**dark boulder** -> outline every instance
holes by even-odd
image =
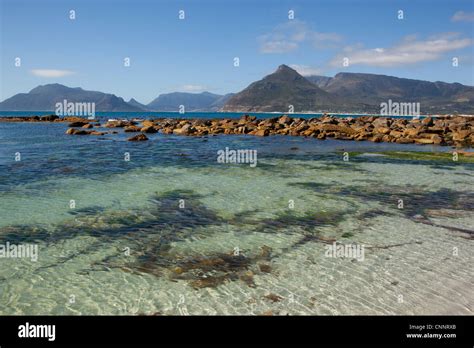
[[[42,116],[40,117],[40,121],[47,121],[51,122],[59,118],[57,115],[45,115],[47,116]]]
[[[137,135],[136,135],[132,137],[127,139],[129,141],[144,141],[148,140],[148,139],[145,134],[139,134]]]
[[[76,121],[78,122],[73,122],[68,125],[68,127],[82,127],[88,124],[88,122],[80,121]]]

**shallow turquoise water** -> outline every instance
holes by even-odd
[[[247,136],[183,137],[152,134],[149,142],[129,143],[125,134],[79,137],[63,135],[67,126],[62,124],[0,124],[0,243],[35,244],[39,249],[39,260],[0,258],[0,314],[298,314],[473,314],[473,241],[474,219],[473,164],[404,160],[370,154],[386,150],[409,151],[451,151],[447,148],[332,141],[278,136],[264,138]],[[225,148],[258,150],[258,165],[217,163],[217,151]],[[349,257],[327,257],[325,248],[333,242],[365,246],[365,256],[362,262]],[[343,162],[343,151],[356,152]],[[21,153],[21,161],[14,161],[16,152]],[[131,161],[123,160],[128,151]]]

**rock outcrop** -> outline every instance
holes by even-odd
[[[282,135],[312,137],[323,140],[330,138],[341,140],[346,140],[399,143],[399,144],[442,145],[461,147],[472,147],[474,143],[474,117],[456,116],[429,117],[417,119],[381,117],[375,116],[349,117],[344,118],[325,115],[315,118],[291,117],[287,115],[271,118],[258,119],[254,116],[245,115],[238,119],[180,119],[160,118],[138,122],[126,120],[110,120],[103,127],[112,128],[123,128],[123,132],[142,132],[128,140],[133,141],[149,140],[143,133],[150,133],[172,134],[182,136],[200,136],[226,134],[263,136]],[[43,121],[37,116],[25,117],[0,118],[0,122],[70,122],[67,134],[75,135],[98,134],[107,134],[99,131],[88,131],[83,128],[94,128],[88,119],[75,117],[57,118],[48,118],[48,121]],[[111,134],[119,133],[114,130]],[[94,127],[99,127],[98,122]],[[78,129],[73,127],[83,127]]]
[[[318,118],[305,119],[301,118],[293,118],[287,115],[273,118],[258,119],[253,116],[245,115],[239,119],[214,119],[210,120],[196,119],[158,119],[146,121],[150,128],[153,121],[153,129],[159,129],[161,133],[178,135],[195,136],[226,134],[244,134],[260,136],[279,135],[314,137],[320,139],[332,138],[342,140],[347,140],[381,142],[391,142],[403,144],[414,144],[451,145],[461,147],[471,147],[474,143],[474,118],[458,116],[429,117],[421,119],[391,118],[387,117],[368,116],[343,118],[324,115]]]
[[[145,134],[140,134],[136,135],[132,137],[127,139],[129,141],[147,141],[148,139]]]

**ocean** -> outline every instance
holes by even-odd
[[[104,136],[66,136],[67,123],[0,123],[0,314],[116,315],[155,314],[169,315],[260,314],[289,315],[398,314],[474,314],[473,271],[474,192],[473,188],[474,162],[452,161],[449,147],[327,140],[300,137],[227,135],[196,137],[150,134],[147,142],[127,142],[128,134],[108,134]],[[253,167],[246,163],[218,163],[218,151],[226,149],[257,151],[257,165]],[[30,257],[6,257],[6,249],[13,245],[37,246],[37,261]],[[98,117],[169,117],[170,113],[99,113]],[[190,117],[212,118],[216,114],[186,113]]]

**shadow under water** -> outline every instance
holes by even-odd
[[[272,273],[271,261],[282,254],[311,242],[331,244],[342,238],[352,237],[355,231],[342,233],[335,231],[331,237],[322,236],[320,228],[329,227],[335,228],[349,217],[361,220],[370,219],[381,215],[402,214],[413,221],[428,224],[432,223],[424,217],[440,209],[474,210],[474,196],[466,193],[445,189],[431,192],[419,187],[384,186],[382,191],[379,186],[343,186],[305,182],[288,184],[323,194],[335,194],[347,203],[349,198],[391,205],[389,211],[375,208],[361,214],[353,203],[347,211],[323,211],[300,214],[290,211],[280,212],[271,218],[255,219],[255,212],[242,212],[229,219],[224,219],[200,202],[203,197],[192,191],[175,190],[152,196],[147,207],[140,210],[110,211],[89,207],[75,211],[74,218],[52,228],[19,225],[0,228],[0,242],[57,244],[79,236],[93,237],[95,241],[84,249],[57,260],[56,264],[45,265],[40,268],[51,267],[66,262],[83,253],[91,253],[107,245],[125,245],[133,251],[133,257],[127,256],[122,250],[91,263],[90,268],[78,271],[82,274],[99,271],[107,271],[112,268],[136,274],[149,274],[175,281],[184,281],[196,289],[216,287],[230,281],[241,281],[254,288],[254,274]],[[184,255],[173,250],[172,243],[195,239],[209,238],[216,233],[225,233],[231,225],[239,229],[240,233],[252,233],[256,231],[269,234],[296,235],[297,239],[277,252],[265,245],[257,245],[251,250],[242,250],[238,252],[216,251],[202,253],[194,252]],[[399,210],[395,207],[399,199],[404,200],[404,208]]]

